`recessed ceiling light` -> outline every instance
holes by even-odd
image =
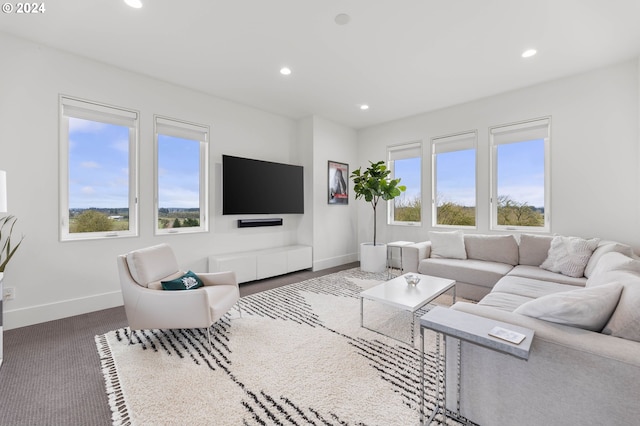
[[[124,0],[127,5],[133,8],[135,8],[137,9],[142,7],[143,5],[141,0]]]
[[[369,109],[369,105],[365,104],[361,104],[363,105],[360,105],[360,109],[363,110],[367,110]]]
[[[348,24],[350,20],[350,16],[348,14],[342,13],[337,15],[336,16],[334,20],[337,25],[344,25]]]
[[[287,76],[291,74],[291,69],[287,67],[284,67],[280,69],[280,73],[283,75],[287,75]]]
[[[525,51],[524,51],[521,56],[524,58],[528,58],[533,56],[536,55],[537,51],[534,49],[529,49]]]

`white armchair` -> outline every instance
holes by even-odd
[[[210,327],[230,310],[237,303],[240,312],[240,294],[235,272],[201,273],[196,274],[204,282],[204,287],[180,291],[163,291],[161,282],[181,277],[185,272],[180,269],[175,256],[170,246],[165,243],[133,251],[123,255],[119,255],[117,259],[126,315],[131,330],[206,328],[210,346]]]

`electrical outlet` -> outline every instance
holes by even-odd
[[[3,300],[6,301],[13,300],[15,297],[15,288],[11,287],[7,287],[3,289]]]

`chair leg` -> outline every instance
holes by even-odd
[[[129,326],[129,345],[132,345],[133,344],[132,337],[133,331]]]

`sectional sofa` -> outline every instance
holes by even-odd
[[[616,242],[560,236],[532,235],[479,235],[455,233],[430,233],[430,241],[403,247],[403,266],[405,270],[457,280],[457,295],[478,303],[458,302],[451,308],[461,311],[532,329],[535,333],[528,362],[468,343],[448,340],[447,363],[447,404],[449,409],[456,410],[459,395],[460,414],[481,425],[640,425],[640,261],[630,246]],[[459,359],[461,367],[459,382],[455,368]]]

